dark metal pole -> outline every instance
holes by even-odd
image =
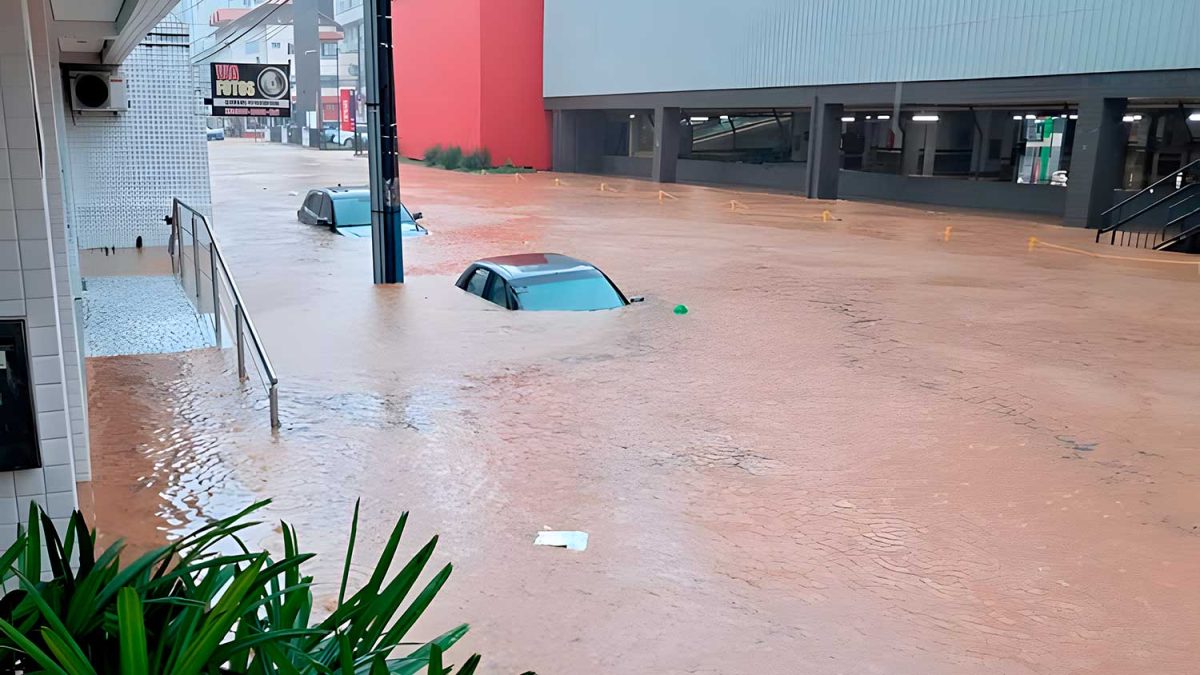
[[[400,197],[398,179],[398,157],[393,66],[391,0],[364,0],[364,25],[366,41],[366,83],[373,252],[375,283],[403,283],[403,256],[399,217]]]

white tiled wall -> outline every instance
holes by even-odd
[[[53,98],[39,99],[39,90],[48,92],[49,64],[46,57],[44,0],[0,1],[0,251],[0,316],[25,318],[31,357],[31,378],[35,388],[35,408],[43,469],[0,473],[0,548],[15,537],[16,523],[25,517],[31,501],[38,501],[51,517],[63,525],[77,504],[75,485],[76,468],[73,444],[71,380],[66,363],[69,349],[74,355],[74,373],[78,382],[78,352],[74,337],[73,303],[69,284],[56,141],[52,126],[38,120],[53,121]]]
[[[53,40],[46,39],[50,17],[48,0],[29,0],[28,5],[33,44],[34,80],[39,105],[48,214],[52,236],[56,288],[53,295],[58,303],[61,328],[61,341],[76,480],[91,480],[90,454],[86,410],[86,380],[83,364],[80,325],[76,319],[78,301],[82,295],[73,231],[65,216],[66,180],[62,160],[63,90],[60,84],[57,50],[53,48]],[[32,292],[27,288],[29,297],[46,297],[34,295],[50,289],[36,289]]]
[[[208,214],[211,201],[204,117],[198,114],[195,69],[191,66],[186,23],[164,22],[158,25],[121,65],[120,72],[126,79],[130,109],[120,114],[75,114],[66,123],[72,190],[72,220],[80,248],[133,247],[139,235],[147,246],[165,245],[170,231],[161,219],[170,211],[172,197],[177,197]]]

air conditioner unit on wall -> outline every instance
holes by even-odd
[[[69,73],[69,82],[72,110],[78,112],[116,112],[129,110],[125,79],[117,73],[102,71],[74,71]]]

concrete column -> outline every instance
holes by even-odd
[[[552,116],[552,170],[560,172],[577,172],[577,153],[576,132],[578,112],[568,110],[555,110]]]
[[[922,167],[921,172],[923,176],[932,176],[934,172],[937,145],[938,141],[938,122],[926,122],[920,123],[924,130],[924,151],[922,159]]]
[[[826,103],[818,97],[815,101],[811,118],[807,178],[807,197],[815,199],[836,199],[838,195],[838,177],[841,166],[841,118],[843,114],[843,105],[839,103]]]
[[[808,158],[808,136],[810,132],[811,114],[809,110],[797,110],[791,111],[791,139],[792,147],[791,160],[795,162],[806,162]]]
[[[901,156],[901,175],[908,176],[917,174],[920,169],[920,151],[924,147],[923,124],[909,121],[903,124]]]
[[[680,107],[657,107],[654,114],[654,152],[652,162],[652,180],[663,183],[674,183],[676,179],[676,173],[679,150],[680,128]]]
[[[1095,98],[1081,101],[1075,131],[1064,215],[1064,224],[1079,227],[1100,227],[1100,213],[1112,206],[1112,191],[1119,186],[1123,169],[1125,136],[1121,121],[1128,101],[1122,98]]]
[[[988,158],[988,151],[990,142],[993,114],[991,110],[974,112],[973,124],[978,126],[972,130],[972,153],[970,169],[974,175],[984,172]]]

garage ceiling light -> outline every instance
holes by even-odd
[[[1036,120],[1037,116],[1033,114],[1026,114],[1023,119],[1032,120]]]
[[[890,120],[892,116],[884,114],[886,115],[879,115],[878,118],[880,120]]]
[[[1067,117],[1071,120],[1076,120],[1078,119],[1078,115],[1076,114],[1071,114]]]
[[[630,114],[629,117],[629,119],[636,119],[636,114]]]
[[[1123,116],[1122,121],[1128,123],[1130,122],[1141,121],[1143,117],[1139,113],[1134,115],[1127,115]]]
[[[1195,112],[1191,114],[1190,114],[1188,118],[1189,121],[1200,121],[1200,112]]]
[[[1020,121],[1024,119],[1025,118],[1021,115],[1015,115],[1011,118],[1016,121]]]
[[[709,121],[710,118],[706,116],[694,116],[689,118],[691,123],[701,123]]]
[[[853,116],[843,116],[845,117],[841,117],[841,121],[844,122],[855,122],[856,118]]]
[[[939,116],[934,114],[920,114],[916,115],[913,115],[911,119],[915,122],[935,122],[939,121]]]

